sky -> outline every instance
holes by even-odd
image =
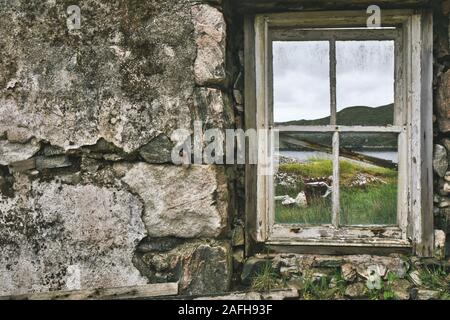
[[[273,43],[274,122],[281,122],[293,120],[324,118],[330,115],[329,70],[329,41],[278,41]],[[394,102],[394,41],[336,41],[336,54],[337,107],[338,111],[351,106],[363,106],[376,107],[389,104]]]

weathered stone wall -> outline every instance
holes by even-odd
[[[193,131],[194,121],[202,120],[204,128],[244,128],[243,63],[243,10],[266,11],[267,7],[257,1],[185,0],[158,1],[116,0],[111,1],[93,0],[80,1],[58,0],[36,1],[0,0],[0,199],[0,295],[59,290],[142,285],[148,283],[179,282],[180,294],[195,295],[217,293],[250,285],[252,276],[261,266],[261,258],[245,259],[244,245],[245,195],[243,166],[208,165],[178,166],[171,163],[171,152],[175,142],[172,132],[179,127]],[[450,156],[450,114],[446,108],[450,100],[449,1],[435,1],[435,155],[434,160],[436,196],[435,218],[441,247],[445,239],[444,232],[450,240],[450,177],[448,163]],[[350,290],[346,296],[358,298],[368,265],[378,265],[387,277],[390,270],[404,281],[417,261],[403,263],[402,257],[279,255],[270,259],[275,272],[292,283],[307,273],[313,273],[317,279],[337,268],[343,275],[348,286],[359,291],[355,294]],[[68,31],[66,7],[74,4],[81,6],[82,29]],[[309,9],[287,0],[284,6],[273,7],[276,11]],[[348,6],[333,3],[325,5],[310,2],[311,9],[342,9]]]
[[[229,221],[231,204],[229,172],[222,166],[176,166],[171,163],[172,131],[178,128],[192,129],[193,120],[201,120],[209,126],[227,126],[233,119],[226,59],[226,25],[219,1],[137,1],[131,0],[43,1],[7,0],[0,3],[0,49],[2,54],[0,68],[0,295],[59,290],[130,286],[156,282],[180,281],[180,293],[201,294],[228,290],[232,276]],[[66,8],[73,3],[81,7],[81,30],[68,30]]]

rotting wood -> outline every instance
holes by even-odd
[[[8,296],[0,297],[0,300],[98,300],[133,299],[167,296],[173,296],[178,294],[178,283],[161,283],[159,284],[152,284],[140,286],[109,288],[92,289],[72,291],[58,291],[28,294]]]

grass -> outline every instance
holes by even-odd
[[[282,286],[281,280],[278,275],[273,269],[270,263],[266,263],[261,269],[258,273],[256,273],[252,280],[252,284],[251,286],[253,290],[263,292],[267,292],[273,289],[279,288],[283,287]]]
[[[340,161],[340,174],[341,186],[340,190],[341,218],[341,223],[347,225],[370,224],[380,224],[395,225],[397,217],[397,171],[374,166],[365,166],[351,161]],[[302,163],[280,164],[279,172],[284,173],[297,178],[295,184],[287,186],[277,185],[276,190],[276,195],[288,195],[295,198],[300,191],[304,191],[304,180],[313,178],[328,177],[332,175],[332,161],[314,158]],[[279,201],[276,205],[276,222],[281,223],[320,224],[331,224],[331,197],[323,198],[316,198],[305,208],[283,206]],[[383,180],[386,184],[378,183],[370,183],[362,187],[350,186],[351,182],[358,173],[373,176]]]
[[[342,277],[340,272],[338,271],[328,276],[317,278],[310,274],[305,274],[300,281],[299,292],[300,297],[305,300],[330,300],[340,298],[344,296],[346,286],[346,282]]]
[[[419,270],[419,276],[423,286],[428,289],[438,291],[440,294],[440,299],[445,300],[450,300],[450,274],[447,273],[444,267],[440,267],[434,268],[425,267]]]

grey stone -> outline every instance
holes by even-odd
[[[28,182],[24,177],[17,175],[22,181],[23,187],[17,190],[14,198],[0,200],[0,236],[2,243],[0,250],[0,295],[19,294],[34,292],[43,292],[51,290],[70,290],[129,286],[146,284],[147,280],[141,276],[132,263],[133,252],[137,244],[145,235],[145,229],[141,219],[142,205],[137,197],[125,191],[88,185],[69,186],[53,182]]]
[[[205,242],[197,240],[186,242],[179,244],[172,241],[174,240],[153,239],[146,239],[148,250],[151,246],[157,250],[144,252],[138,251],[135,255],[133,261],[135,265],[141,272],[141,274],[147,277],[151,283],[179,281],[180,294],[187,295],[200,295],[227,292],[230,286],[232,271],[232,260],[230,246],[227,242],[221,242],[215,241],[209,242]],[[154,240],[158,244],[150,245]]]
[[[235,246],[240,246],[244,245],[244,230],[242,226],[238,225],[234,227],[232,238],[232,245]]]
[[[4,165],[6,166],[16,162],[23,161],[28,159],[34,156],[40,149],[40,143],[28,143],[24,144],[18,143],[12,143],[6,140],[0,140],[0,165]]]
[[[168,132],[179,127],[190,128],[190,115],[189,104],[195,84],[193,69],[197,46],[194,37],[194,27],[191,12],[192,2],[187,0],[142,2],[138,1],[126,1],[122,3],[87,0],[83,4],[83,15],[82,30],[68,34],[64,21],[57,17],[66,17],[65,7],[54,1],[38,2],[25,6],[18,2],[9,4],[0,14],[0,28],[2,36],[2,61],[0,68],[0,132],[10,132],[22,127],[25,137],[32,136],[68,150],[95,144],[101,137],[128,152],[133,152],[149,142],[164,130]],[[43,18],[40,24],[32,22],[37,13]],[[17,42],[17,34],[21,34],[21,40]],[[224,47],[222,41],[216,48]],[[220,74],[218,65],[216,75]]]
[[[346,296],[353,299],[363,298],[365,294],[365,287],[363,283],[359,282],[355,283],[348,285],[345,291],[345,296]]]
[[[35,162],[36,160],[36,169],[38,170],[49,169],[62,168],[69,167],[73,164],[67,156],[54,156],[52,157],[36,157]]]
[[[225,20],[221,12],[217,9],[211,6],[205,4],[193,5],[191,10],[195,31],[195,39],[197,47],[197,56],[195,60],[194,69],[195,79],[198,85],[215,84],[222,84],[226,78],[225,67],[225,53],[226,25]]]
[[[153,165],[142,163],[137,163],[127,170],[122,180],[136,193],[143,199],[145,206],[143,217],[149,236],[154,237],[176,237],[185,238],[208,237],[218,237],[225,229],[227,225],[228,207],[228,192],[224,171],[219,167],[198,165],[189,168],[177,166]]]
[[[447,150],[441,145],[437,144],[434,146],[433,157],[433,166],[435,173],[441,177],[444,177],[448,167]]]
[[[411,289],[412,285],[408,280],[404,279],[399,279],[392,284],[392,290],[396,299],[401,300],[409,300],[411,297]]]
[[[418,300],[439,300],[440,296],[440,292],[439,291],[424,289],[418,289],[415,298]]]
[[[17,128],[12,128],[7,131],[7,140],[11,142],[12,143],[27,143],[32,137],[32,136],[28,130],[23,128],[19,128],[15,127]]]
[[[263,269],[265,265],[269,263],[267,260],[254,257],[251,257],[245,261],[243,269],[241,275],[241,280],[242,284],[247,285],[251,285],[252,282],[254,277]]]
[[[171,154],[174,145],[166,135],[160,135],[154,139],[148,144],[140,149],[139,153],[144,160],[149,163],[161,164],[168,163],[172,163]]]
[[[356,280],[357,274],[356,269],[352,264],[348,263],[345,264],[341,266],[342,278],[347,281],[350,282],[354,282],[352,281]]]
[[[444,231],[440,230],[434,230],[434,242],[435,240],[434,249],[434,254],[435,258],[440,259],[444,259],[445,257],[446,238],[446,234]]]

